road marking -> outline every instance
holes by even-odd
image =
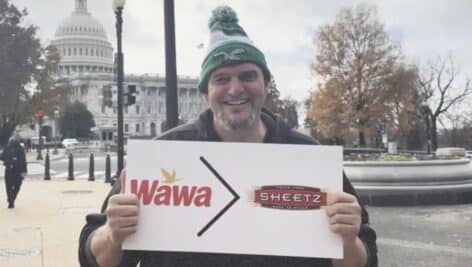
[[[79,174],[75,177],[78,179],[88,179],[89,177],[89,172],[81,172],[81,174]],[[94,174],[94,178],[101,178],[105,176],[105,171],[95,171]]]
[[[86,156],[82,157],[74,157],[74,162],[85,162],[89,161],[89,156]],[[96,160],[102,161],[106,160],[106,156],[96,156],[95,158],[94,156],[94,161],[98,161]],[[67,162],[70,160],[67,158],[63,158],[57,161],[61,162]],[[110,156],[110,160],[116,160],[117,157],[115,156]]]
[[[74,174],[74,178],[77,179],[88,179],[89,177],[89,172],[79,171],[75,171]],[[60,179],[64,178],[64,179],[68,178],[68,172],[62,172],[52,176],[52,178],[56,179]],[[95,171],[94,174],[95,174],[95,178],[101,178],[105,176],[105,171]]]
[[[89,178],[89,173],[87,172],[82,172],[79,174],[75,175],[75,178],[78,179],[82,179]]]
[[[396,239],[383,238],[379,238],[377,241],[378,244],[390,246],[395,246],[407,248],[420,249],[426,250],[434,252],[444,252],[460,256],[472,257],[472,250],[469,248],[456,247],[454,246],[438,245],[431,243],[427,243],[415,241],[400,240]]]
[[[69,174],[69,172],[62,172],[57,174],[56,174],[51,177],[53,178],[68,178]],[[74,175],[75,178],[78,175],[84,173],[81,171],[74,171],[73,175]]]
[[[58,173],[52,176],[52,178],[63,178],[63,177],[67,178],[68,176],[68,172],[61,172],[59,173]]]

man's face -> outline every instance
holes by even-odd
[[[204,96],[213,112],[216,125],[222,127],[226,130],[235,130],[248,129],[256,125],[260,118],[260,113],[266,98],[267,90],[262,71],[258,66],[252,63],[242,63],[238,64],[222,67],[215,70],[210,76],[208,84],[208,92]]]

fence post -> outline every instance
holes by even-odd
[[[95,180],[94,171],[94,154],[92,153],[90,154],[89,167],[89,177],[88,181],[93,181]]]
[[[106,158],[105,179],[105,183],[111,183],[111,167],[110,156],[108,153]]]
[[[46,153],[45,162],[45,169],[44,180],[51,180],[50,171],[50,162],[49,153]]]
[[[69,158],[68,173],[69,171],[68,176],[68,180],[72,181],[73,179],[74,181],[74,175],[73,158],[73,154],[71,153],[69,154]]]

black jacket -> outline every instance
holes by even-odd
[[[137,262],[141,261],[141,267],[185,267],[189,266],[202,267],[217,267],[221,266],[230,267],[249,266],[253,267],[266,266],[274,267],[279,266],[294,267],[298,266],[323,267],[332,266],[330,259],[321,259],[265,256],[198,253],[133,251],[125,251],[121,266],[136,266]],[[169,140],[212,141],[222,141],[213,128],[213,115],[209,109],[201,114],[198,120],[175,128],[162,134],[158,139]],[[317,141],[292,129],[278,117],[264,110],[261,117],[268,131],[264,139],[264,143],[297,144],[306,144],[317,145]],[[116,183],[102,206],[102,214],[87,215],[87,223],[82,230],[79,247],[79,257],[81,266],[96,266],[90,251],[90,233],[101,225],[105,223],[106,217],[103,213],[106,207],[108,198],[112,195],[120,192],[120,183]],[[367,212],[362,205],[362,224],[359,236],[365,245],[369,256],[368,266],[377,266],[377,252],[375,231],[369,227],[369,220]],[[356,196],[360,200],[350,182],[344,176],[343,183],[343,191]]]
[[[5,167],[5,170],[8,175],[18,176],[22,173],[27,173],[27,164],[26,159],[25,152],[22,146],[16,141],[12,141],[5,149],[0,156],[0,160],[2,160]]]

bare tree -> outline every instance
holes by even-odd
[[[430,125],[428,135],[431,136],[431,145],[433,150],[436,150],[438,146],[438,132],[437,125],[440,116],[446,113],[449,109],[462,103],[472,92],[472,88],[470,84],[470,79],[466,76],[465,81],[461,86],[456,80],[460,73],[455,63],[454,58],[450,53],[447,57],[443,58],[439,57],[435,62],[429,64],[425,70],[420,75],[419,84],[419,88],[423,102],[423,107],[425,119]]]

